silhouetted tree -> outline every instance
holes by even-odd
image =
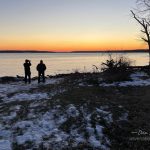
[[[137,4],[138,12],[139,10],[142,14],[143,12],[143,15],[147,15],[147,17],[150,17],[150,11],[149,13],[150,9],[150,0],[137,0]]]
[[[141,39],[145,42],[146,42],[148,46],[149,56],[149,66],[150,64],[150,0],[137,0],[137,9],[135,11],[137,12],[135,12],[131,10],[131,12],[133,16],[134,19],[140,24],[142,29],[141,30],[142,35]]]

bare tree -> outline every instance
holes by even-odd
[[[137,8],[136,13],[131,10],[131,12],[133,16],[134,19],[140,24],[142,29],[141,30],[142,35],[141,39],[148,45],[149,59],[149,66],[150,64],[150,0],[137,0]]]
[[[137,7],[138,7],[140,11],[145,12],[149,11],[150,9],[150,0],[137,0]]]

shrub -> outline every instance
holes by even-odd
[[[130,78],[131,70],[129,68],[131,64],[131,61],[125,57],[114,58],[113,59],[111,55],[109,55],[109,59],[102,63],[102,70],[104,74],[104,78],[106,82],[122,81],[129,80],[130,80]]]
[[[107,62],[103,62],[102,65],[102,71],[105,72],[103,71],[113,73],[114,72],[115,73],[120,72],[124,71],[123,72],[128,70],[129,66],[131,65],[131,61],[125,57],[121,56],[123,57],[120,57],[115,59],[111,57],[113,56],[110,55],[108,60],[105,61]]]

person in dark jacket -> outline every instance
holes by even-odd
[[[38,76],[38,83],[40,83],[40,78],[42,77],[43,84],[45,81],[45,74],[46,66],[43,62],[43,60],[40,60],[40,62],[37,66]]]
[[[31,83],[31,73],[30,68],[31,64],[30,60],[27,60],[26,58],[24,65],[23,63],[25,74],[25,82],[26,84],[28,80],[28,83]]]

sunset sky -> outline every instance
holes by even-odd
[[[62,51],[87,50],[114,50],[137,49],[146,48],[145,44],[140,40],[140,26],[133,19],[129,11],[135,7],[135,0],[0,0],[0,50],[39,50]]]

